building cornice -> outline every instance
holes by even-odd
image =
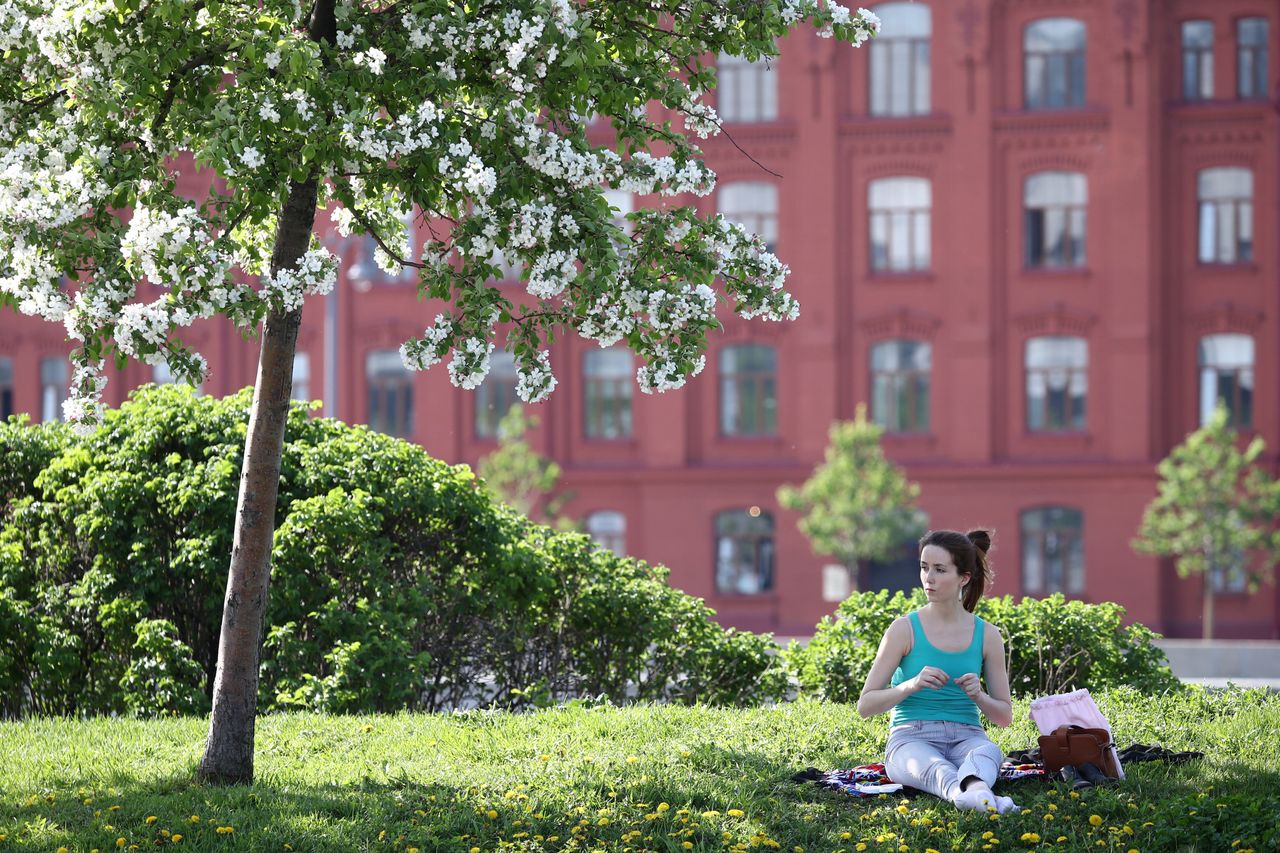
[[[920,339],[932,341],[941,325],[941,319],[931,314],[912,310],[904,306],[889,312],[864,319],[858,325],[865,334],[874,339]]]
[[[1262,310],[1229,301],[1220,301],[1200,311],[1190,314],[1187,318],[1187,323],[1196,334],[1240,332],[1252,334],[1263,324],[1265,314]]]
[[[1071,308],[1062,302],[1056,302],[1046,308],[1021,313],[1013,317],[1013,325],[1023,335],[1029,337],[1044,335],[1087,337],[1100,318],[1096,313]]]

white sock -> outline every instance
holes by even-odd
[[[1010,797],[998,796],[995,803],[998,813],[1003,815],[1012,812],[1020,811],[1020,808]]]
[[[974,786],[962,792],[955,798],[954,802],[957,807],[962,809],[986,812],[992,809],[998,810],[998,800],[991,790],[985,786]]]

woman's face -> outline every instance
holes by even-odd
[[[959,598],[963,587],[969,578],[958,574],[953,558],[948,550],[940,546],[930,544],[922,549],[920,557],[920,573],[921,583],[929,601],[953,601]]]

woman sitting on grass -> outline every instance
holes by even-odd
[[[1009,797],[998,797],[991,791],[1003,759],[1003,753],[987,736],[980,723],[979,710],[994,724],[1004,727],[1012,722],[1011,698],[1002,638],[997,628],[972,614],[991,577],[987,556],[992,541],[987,530],[962,532],[944,530],[928,532],[920,541],[920,580],[929,602],[920,609],[895,620],[886,631],[856,707],[864,719],[892,709],[884,770],[894,782],[927,791],[964,809],[1010,811],[1018,808]],[[979,672],[985,677],[987,692],[983,692]]]

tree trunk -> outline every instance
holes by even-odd
[[[264,323],[259,363],[245,446],[230,567],[219,644],[210,728],[205,753],[196,772],[201,780],[221,784],[250,783],[253,778],[254,731],[259,673],[259,658],[267,600],[282,450],[291,394],[293,364],[301,311],[269,314]],[[303,184],[293,183],[280,216],[271,265],[272,273],[295,267],[309,245],[315,214],[318,181],[313,177]]]
[[[1204,582],[1202,620],[1202,638],[1208,640],[1213,638],[1214,620],[1214,574],[1212,568],[1204,576]]]

